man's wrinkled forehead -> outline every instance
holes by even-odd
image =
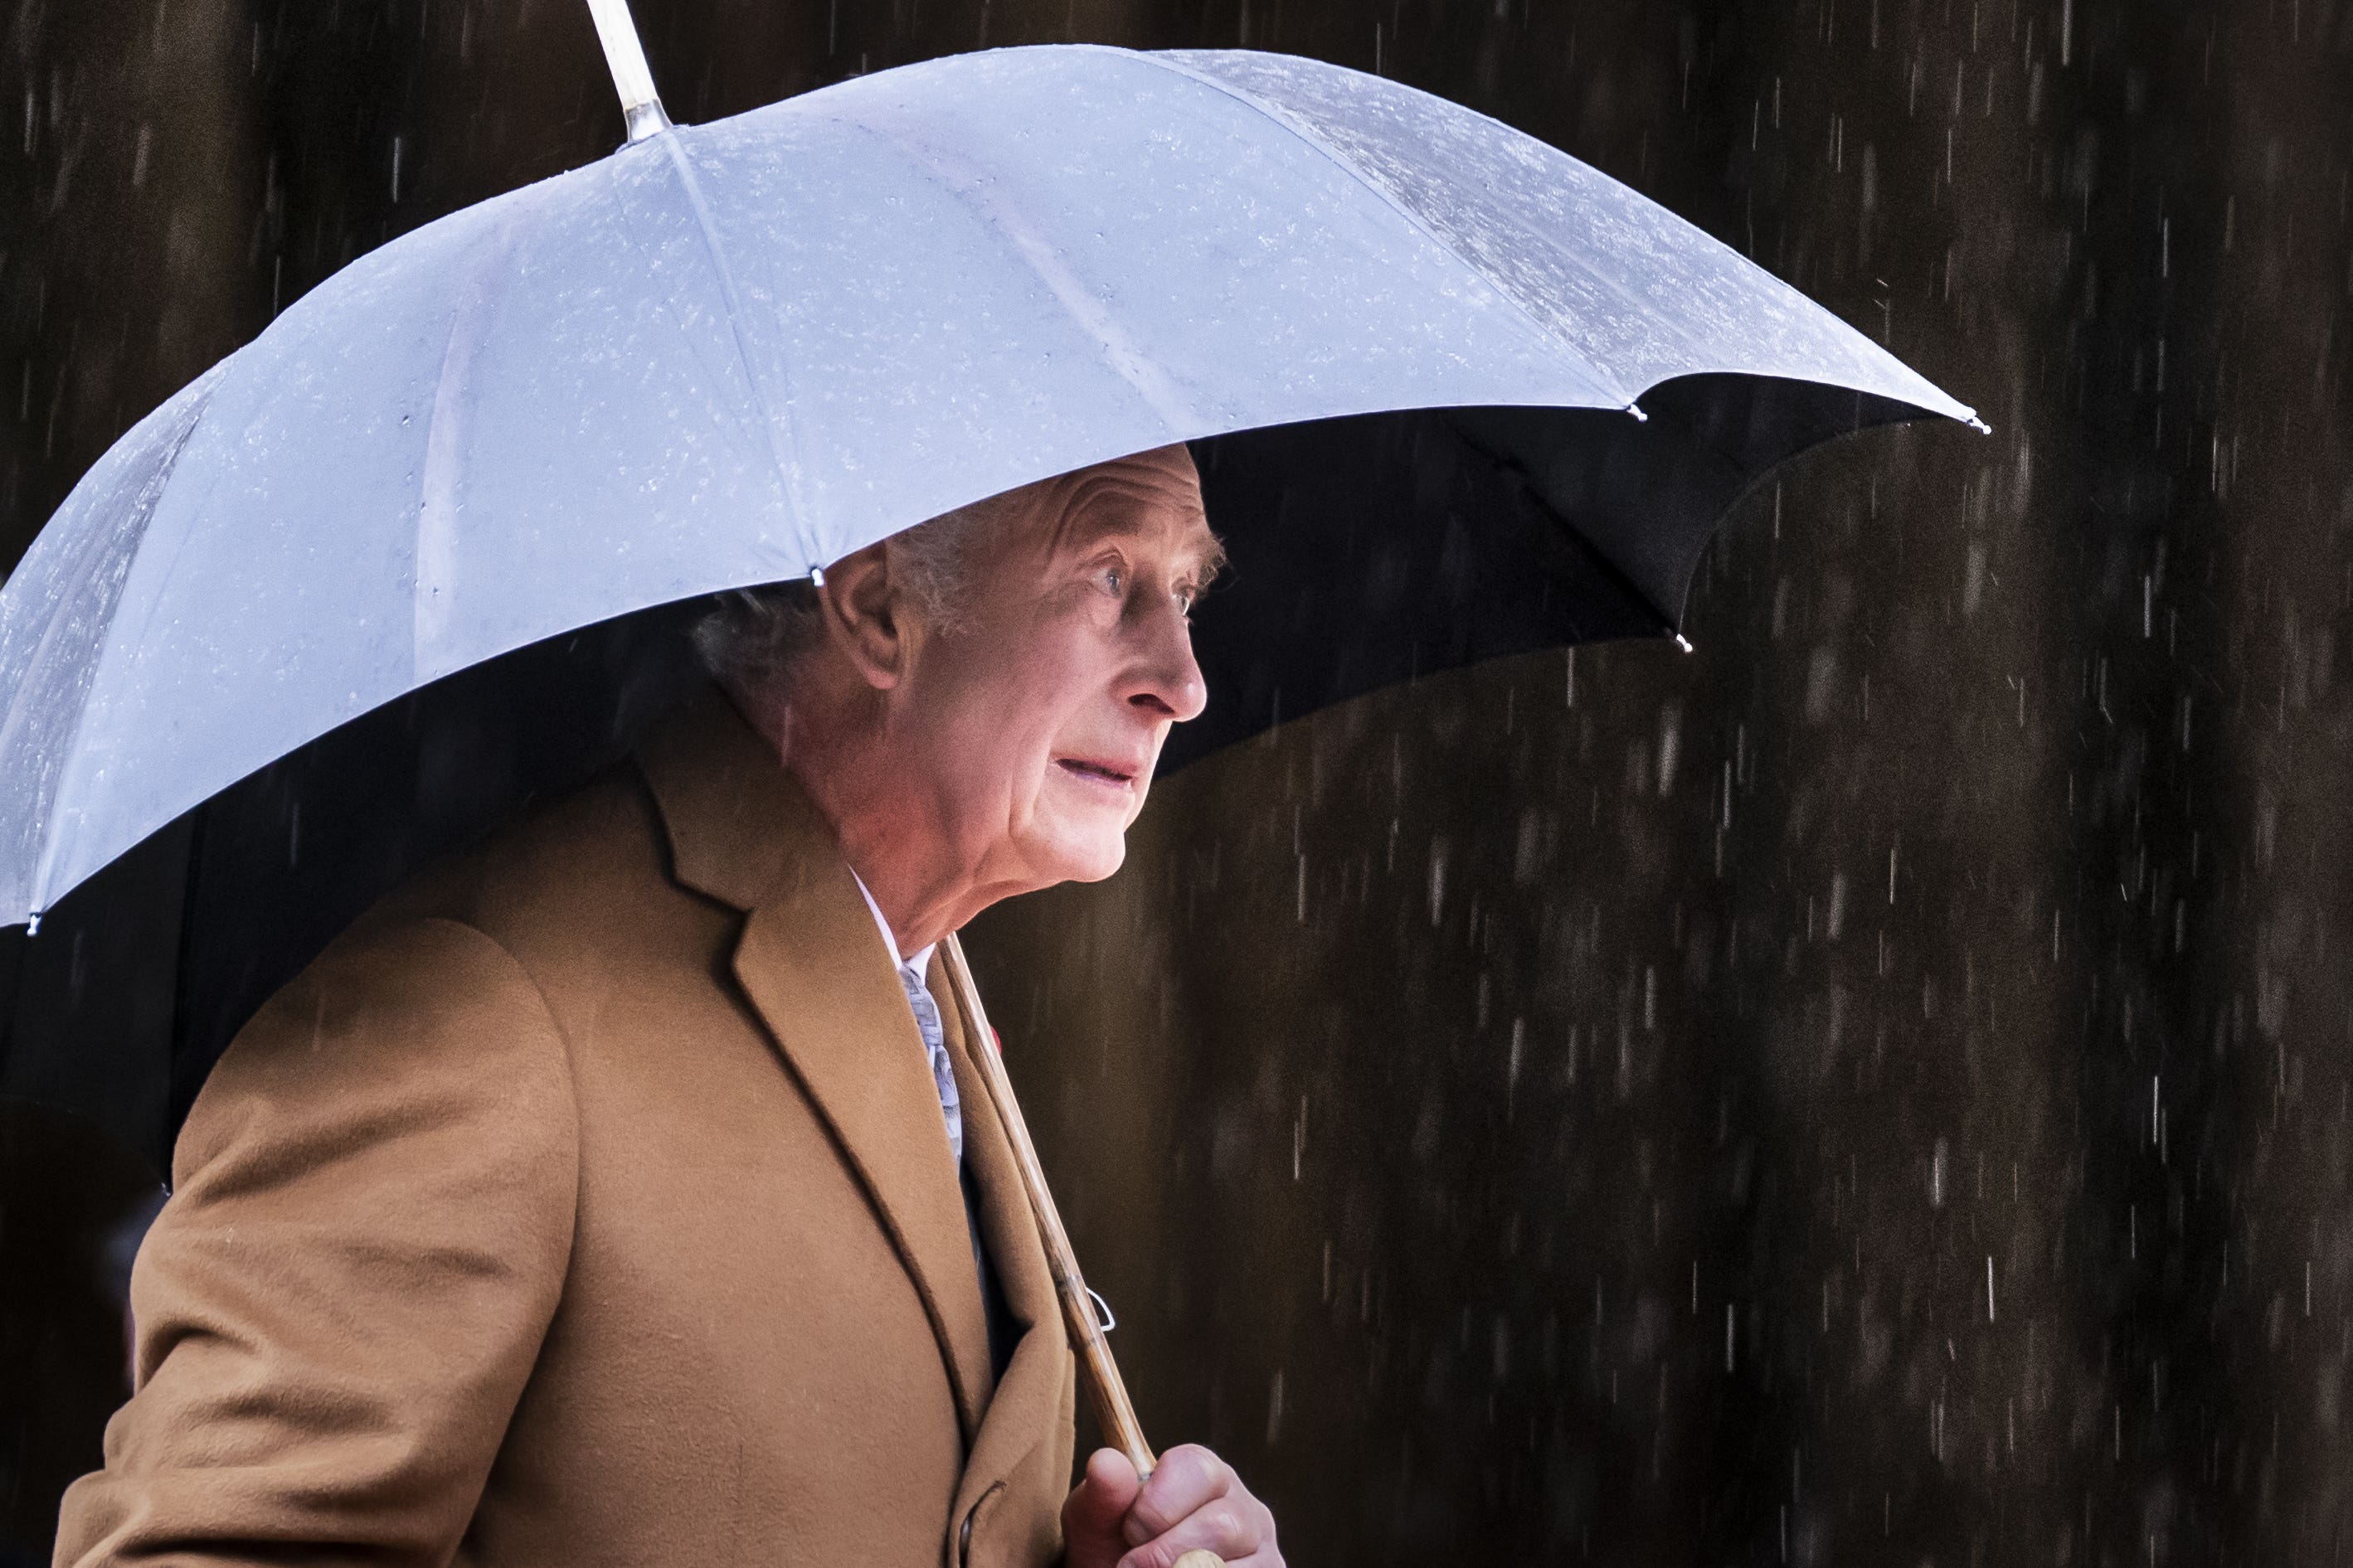
[[[1027,519],[1040,544],[1052,552],[1084,548],[1112,535],[1139,535],[1162,540],[1208,563],[1220,552],[1203,510],[1198,473],[1187,447],[1179,445],[1118,458],[1052,479],[1034,487]]]

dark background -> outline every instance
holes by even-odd
[[[1822,453],[1728,521],[1693,602],[1691,658],[1650,643],[1505,660],[1337,708],[1164,781],[1119,879],[1003,907],[974,949],[1083,1258],[1124,1320],[1115,1340],[1156,1440],[1215,1443],[1277,1508],[1294,1563],[2332,1563],[2353,1518],[2353,458],[2345,342],[2353,282],[2353,8],[2340,0],[1791,0],[1783,4],[1417,0],[641,0],[639,23],[672,114],[699,121],[930,54],[1056,39],[1287,49],[1395,76],[1493,114],[1599,165],[1755,256],[1980,409],[1993,436],[1925,426]],[[438,214],[607,153],[621,124],[578,0],[20,0],[0,20],[0,560],[12,561],[78,476],[126,426],[353,256]],[[72,1123],[0,1110],[0,1541],[42,1559],[63,1481],[96,1462],[99,1425],[124,1391],[109,1229],[150,1200],[137,1163]]]

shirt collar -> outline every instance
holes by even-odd
[[[910,958],[902,957],[896,938],[867,886],[852,868],[851,874],[892,957],[894,967],[912,970],[920,979],[927,971],[937,943],[928,945]]]

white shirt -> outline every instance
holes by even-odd
[[[960,1166],[962,1158],[962,1131],[960,1100],[951,1062],[945,1050],[939,1012],[924,977],[937,943],[928,945],[911,958],[902,958],[895,936],[869,889],[853,869],[852,875],[892,959],[925,1047],[943,1113],[946,1135],[952,1153]]]
[[[895,936],[867,886],[852,868],[853,879],[880,931],[895,967],[904,970],[912,968],[919,979],[927,973],[929,963],[936,948],[936,943],[928,945],[910,958],[902,958]]]

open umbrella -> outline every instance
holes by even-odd
[[[2,1091],[91,1110],[156,1152],[233,1029],[339,927],[418,861],[614,752],[691,676],[674,625],[703,595],[795,576],[962,503],[1114,456],[1189,440],[1238,570],[1198,626],[1213,716],[1180,737],[1167,762],[1412,673],[1535,647],[1672,630],[1709,529],[1742,492],[1786,458],[1838,435],[1918,416],[1974,416],[1869,340],[1693,226],[1577,162],[1480,115],[1375,77],[1283,56],[1058,47],[967,55],[857,79],[711,126],[670,125],[618,0],[590,0],[629,116],[630,142],[607,159],[448,216],[354,262],[135,427],[85,477],[0,593],[0,921],[27,924]],[[1082,1342],[1095,1321],[1071,1268],[1070,1310]]]

